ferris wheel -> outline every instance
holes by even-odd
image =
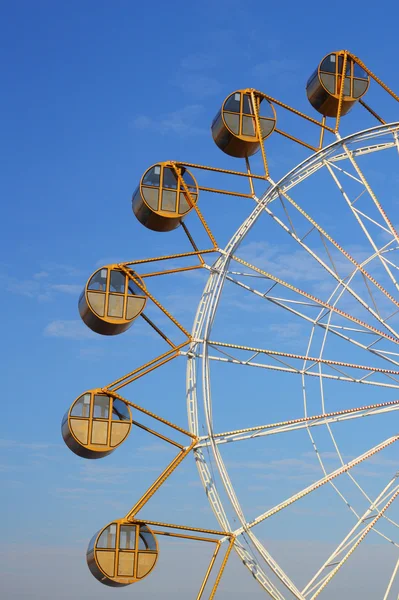
[[[62,433],[68,448],[85,459],[101,458],[117,450],[135,426],[176,448],[177,455],[126,515],[102,527],[88,545],[87,560],[90,571],[100,582],[113,587],[126,586],[147,577],[161,558],[159,540],[163,535],[216,544],[197,597],[214,597],[231,552],[235,551],[267,596],[277,599],[359,598],[359,586],[339,588],[341,578],[372,538],[378,549],[367,545],[371,557],[368,569],[375,585],[369,597],[393,600],[399,594],[399,488],[397,459],[399,392],[399,238],[396,214],[399,203],[399,122],[388,123],[363,100],[372,82],[397,103],[399,98],[355,55],[342,49],[324,57],[307,83],[308,100],[321,115],[320,121],[254,88],[236,90],[225,99],[211,126],[215,144],[233,159],[244,159],[244,169],[228,169],[175,161],[157,162],[145,172],[132,196],[132,209],[139,222],[152,231],[167,232],[180,228],[186,245],[167,255],[104,266],[91,275],[79,300],[79,313],[87,326],[101,335],[116,335],[129,329],[141,317],[165,345],[165,351],[109,384],[86,391],[75,400],[62,421]],[[200,523],[174,524],[139,518],[138,513],[186,457],[194,456],[205,492],[218,524],[216,529],[203,529]],[[123,397],[120,390],[175,359],[187,361],[186,396],[188,423],[187,430]],[[192,325],[173,315],[149,284],[161,277],[197,272],[205,273],[205,284]],[[204,217],[200,196],[210,193],[235,198],[245,203],[245,218],[223,247],[218,241],[217,227]],[[317,533],[325,543],[314,564],[304,556],[284,560],[284,542],[276,554],[272,541],[280,531]],[[271,136],[282,136],[289,148],[297,144],[309,150],[309,156],[275,182],[267,145]],[[341,119],[356,103],[364,108],[365,129],[342,135]],[[305,140],[279,127],[286,113],[310,130]],[[228,189],[200,185],[204,170],[229,183]],[[254,173],[249,158],[260,152],[263,174]],[[143,417],[153,421],[152,427],[136,420]],[[300,577],[294,563],[302,560]],[[383,569],[378,563],[383,548]]]

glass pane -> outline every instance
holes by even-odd
[[[367,73],[363,69],[361,66],[356,63],[354,63],[354,77],[363,78],[367,79],[368,77]]]
[[[117,446],[122,443],[129,433],[130,429],[130,423],[125,421],[126,422],[118,421],[114,421],[111,423],[111,427],[110,446],[113,448]]]
[[[157,558],[157,553],[138,552],[138,557],[137,576],[139,579],[144,577],[151,570],[155,563]]]
[[[176,192],[172,191],[164,190],[162,192],[162,202],[161,206],[162,210],[170,212],[175,212],[176,208]]]
[[[224,116],[225,122],[227,126],[234,134],[238,135],[239,133],[239,114],[224,113]]]
[[[154,210],[158,210],[159,188],[155,188],[143,187],[142,190],[143,196],[147,204]]]
[[[191,205],[186,198],[186,194],[180,193],[179,206],[179,214],[183,214],[187,212],[192,206]],[[194,204],[195,204],[197,198],[196,194],[191,193],[191,198]]]
[[[88,441],[88,430],[90,421],[87,419],[74,418],[70,420],[70,428],[72,432],[79,442],[84,445],[87,445]]]
[[[347,77],[345,78],[344,89],[344,97],[346,97],[351,96],[351,78]],[[338,95],[340,93],[342,77],[338,76],[338,80],[337,93]]]
[[[315,79],[318,79],[318,70],[315,70],[309,78],[307,82],[306,87],[307,88],[311,87],[313,84]]]
[[[108,396],[102,395],[95,395],[94,399],[93,418],[102,418],[107,419],[109,414],[109,402],[110,400]]]
[[[272,107],[270,103],[270,102],[265,99],[261,99],[261,102],[259,108],[259,116],[261,117],[265,117],[269,118],[274,119],[274,115]]]
[[[92,552],[94,548],[95,542],[99,532],[96,532],[91,539],[88,546],[87,553]]]
[[[116,318],[123,318],[124,304],[124,296],[109,294],[108,316]]]
[[[353,82],[353,96],[354,98],[358,98],[360,97],[366,92],[368,84],[368,80],[360,79],[354,79]]]
[[[106,445],[108,440],[108,427],[109,425],[107,421],[93,420],[92,424],[91,439],[91,443],[95,445]]]
[[[90,406],[90,394],[85,394],[78,399],[74,405],[71,411],[71,416],[89,418]]]
[[[172,169],[168,167],[164,169],[163,178],[163,186],[164,188],[175,189],[177,188],[177,178],[176,174],[173,169]]]
[[[261,118],[260,122],[262,133],[263,138],[267,137],[273,131],[274,125],[274,120],[265,119]]]
[[[105,573],[110,577],[114,577],[115,569],[115,562],[116,552],[112,551],[105,550],[97,550],[96,554],[96,558],[101,569]]]
[[[125,289],[125,283],[126,275],[120,271],[112,270],[111,272],[110,287],[110,291],[114,292],[123,293],[124,293]]]
[[[145,302],[144,298],[131,296],[127,298],[127,302],[126,319],[131,320],[138,316],[143,309]]]
[[[150,532],[146,526],[142,526],[140,527],[139,536],[139,549],[142,550],[156,550],[156,542],[154,537],[151,532]]]
[[[186,170],[182,174],[185,183],[190,189],[191,187],[196,188],[195,182],[191,174]]]
[[[223,110],[228,111],[239,113],[240,111],[240,93],[235,93],[230,96],[225,102]]]
[[[103,531],[98,540],[97,544],[97,548],[116,548],[116,524],[111,524]]]
[[[118,575],[124,577],[133,577],[134,573],[134,566],[135,552],[120,552],[118,560]]]
[[[150,169],[145,175],[143,179],[143,184],[150,186],[159,187],[160,183],[160,166],[158,165]]]
[[[216,132],[220,126],[221,116],[221,111],[219,110],[217,114],[215,116],[212,122],[211,127],[212,131],[215,127]]]
[[[106,269],[101,269],[94,274],[90,280],[88,287],[88,289],[93,290],[104,291],[106,290],[107,276],[108,270]]]
[[[336,55],[335,53],[326,57],[321,64],[320,69],[322,71],[333,73],[335,73],[336,61]]]
[[[128,294],[135,295],[144,296],[144,293],[140,288],[133,280],[129,278],[128,281]]]
[[[130,420],[130,417],[128,408],[126,404],[122,401],[118,399],[114,399],[113,402],[112,415],[112,419],[115,420],[122,420],[120,421]]]
[[[247,136],[251,136],[254,137],[255,135],[255,119],[250,117],[243,116],[242,129],[242,134]]]
[[[105,309],[105,294],[103,293],[93,292],[89,291],[87,295],[89,304],[92,309],[98,316],[103,317]]]
[[[132,525],[125,525],[120,527],[120,537],[119,548],[122,550],[131,550],[135,549],[136,526]]]
[[[335,85],[336,79],[335,75],[334,75],[322,73],[320,75],[321,80],[327,91],[331,93],[331,94],[335,94]]]
[[[253,115],[252,101],[250,96],[246,94],[244,94],[243,99],[243,108],[242,112],[245,114]]]

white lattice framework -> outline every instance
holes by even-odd
[[[330,424],[398,411],[399,398],[387,401],[380,398],[383,391],[399,389],[399,336],[395,329],[394,317],[399,310],[398,258],[399,238],[386,211],[359,166],[358,159],[364,155],[399,154],[399,122],[368,129],[336,141],[301,163],[276,183],[270,180],[270,186],[260,198],[254,197],[256,206],[234,234],[213,265],[208,265],[209,275],[197,312],[192,332],[193,340],[187,354],[187,403],[190,432],[200,437],[195,456],[201,479],[212,508],[223,531],[234,531],[212,474],[212,466],[206,454],[209,450],[230,503],[240,524],[234,549],[267,593],[276,600],[293,596],[302,600],[312,600],[322,593],[370,531],[399,548],[399,539],[388,536],[378,528],[380,520],[388,520],[394,531],[399,527],[389,516],[388,509],[399,494],[399,487],[395,472],[376,498],[370,498],[352,474],[353,468],[399,440],[399,435],[390,436],[349,462],[344,461]],[[285,434],[298,429],[306,430],[317,456],[322,476],[314,483],[248,522],[220,452],[220,445],[264,436]],[[303,589],[299,590],[256,536],[256,526],[327,483],[332,486],[352,513],[355,525]],[[259,423],[250,428],[226,432],[214,431],[212,409],[211,365],[213,361],[232,363],[242,367],[263,369],[265,375],[272,370],[284,376],[297,375],[302,379],[304,414],[302,418],[276,423]],[[244,294],[252,294],[286,311],[309,325],[310,333],[306,354],[302,355],[214,340],[212,330],[226,280],[236,285]],[[267,273],[236,255],[240,246],[255,223],[265,213],[315,261],[336,284],[333,292],[323,300],[282,279],[278,273]],[[371,252],[363,261],[356,260],[291,197],[290,190],[323,169],[330,175],[332,184],[337,186]],[[345,381],[375,389],[376,403],[326,413],[324,399],[324,381]],[[326,341],[335,335],[370,357],[369,364],[358,364],[325,358]],[[312,434],[316,427],[327,428],[340,462],[339,468],[329,472]],[[367,501],[368,509],[361,514],[351,506],[337,485],[340,475],[349,476]],[[308,416],[306,385],[309,378],[320,382],[321,412]],[[339,302],[345,293],[369,316],[366,320],[339,308]],[[297,233],[285,207],[309,221],[309,232],[303,237]],[[351,267],[350,274],[341,275],[328,248],[341,254]],[[309,234],[319,235],[325,251],[323,256],[308,245]],[[399,567],[399,559],[386,586],[384,600],[390,598]],[[351,198],[345,184],[346,180],[356,181],[363,191],[355,198]],[[362,194],[371,200],[375,211],[372,216],[358,206]],[[385,277],[378,280],[368,270],[377,260]],[[315,332],[322,330],[321,349],[314,354],[312,348]],[[359,275],[364,279],[367,298],[351,282]],[[287,219],[279,218],[273,209],[274,201],[282,203]],[[382,246],[375,241],[375,227],[383,232],[386,240]],[[388,317],[382,316],[381,302],[392,308]],[[270,284],[266,292],[256,287],[259,279]],[[204,415],[204,423],[199,423],[199,412]],[[284,585],[276,584],[274,574]],[[203,424],[207,435],[201,435]]]

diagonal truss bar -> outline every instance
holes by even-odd
[[[399,96],[392,91],[389,87],[370,70],[362,60],[351,52],[347,51],[347,54],[361,67],[367,72],[369,76],[373,78],[383,89],[397,101],[399,102]]]
[[[399,242],[399,237],[397,232],[388,216],[382,206],[363,173],[346,144],[343,144],[343,147],[350,161],[357,173],[362,182],[382,217],[396,241]]]
[[[218,245],[215,239],[211,230],[208,225],[199,208],[193,198],[184,179],[181,174],[181,170],[176,163],[172,162],[171,165],[180,184],[184,191],[184,193],[188,202],[197,214],[209,238],[215,249],[217,249]]]
[[[215,595],[235,542],[235,538],[232,534],[221,531],[203,529],[180,525],[163,523],[154,521],[145,521],[134,519],[128,519],[134,523],[162,527],[163,530],[153,530],[154,534],[181,539],[185,539],[215,544],[215,549],[213,553],[201,584],[200,589],[195,600],[201,600],[210,576],[215,564],[217,557],[222,546],[220,539],[211,538],[197,535],[193,535],[188,532],[203,533],[210,535],[227,536],[229,540],[229,543],[222,561],[217,573],[208,598],[209,600],[213,600]],[[188,533],[177,533],[174,531],[163,531],[165,529],[175,529],[179,531],[187,532]]]
[[[396,442],[399,440],[399,435],[396,435],[375,446],[360,456],[332,472],[281,503],[271,509],[260,515],[250,522],[246,523],[245,527],[238,528],[234,533],[236,535],[248,530],[291,505],[295,502],[331,481],[340,475],[347,472],[367,459]]]
[[[345,50],[344,52],[342,69],[341,73],[341,77],[338,76],[338,82],[340,82],[340,88],[338,106],[336,119],[335,132],[337,134],[339,130],[340,121],[341,117],[342,107],[344,92],[344,85],[348,55],[348,54]]]
[[[144,294],[150,298],[155,305],[171,320],[177,328],[187,336],[187,338],[190,338],[190,334],[167,310],[140,282],[132,273],[131,270],[127,269],[123,264],[118,264],[119,268],[142,290]]]
[[[175,457],[144,494],[125,516],[126,519],[134,519],[135,515],[139,512],[163,484],[195,446],[197,440],[193,440],[189,446],[180,451],[178,455]]]
[[[265,173],[265,178],[269,178],[269,170],[264,143],[262,130],[260,122],[258,107],[259,106],[258,99],[255,94],[253,90],[250,93],[255,120],[256,130],[258,139],[260,144],[263,162]]]
[[[363,221],[361,217],[360,213],[354,206],[354,202],[351,202],[349,197],[335,173],[333,171],[330,165],[326,161],[326,166],[337,187],[341,193],[346,202],[353,214],[355,218],[373,249],[375,253],[375,256],[377,256],[381,262],[387,273],[397,289],[399,289],[398,284],[394,276],[391,271],[387,265],[383,260],[381,254],[382,250],[387,246],[393,242],[389,242],[383,249],[378,249],[373,239]],[[390,299],[390,295],[386,296]],[[367,189],[365,186],[365,190]]]
[[[105,393],[111,392],[115,394],[116,391],[129,384],[159,367],[179,356],[181,349],[188,345],[190,341],[187,341],[160,355],[123,376],[122,377],[103,387]]]
[[[212,253],[216,252],[214,248],[202,250],[196,250],[188,252],[161,256],[152,258],[139,259],[137,260],[119,263],[119,265],[125,267],[134,265],[138,265],[167,260],[173,260],[173,259],[189,257],[199,255]]]
[[[338,250],[373,284],[396,306],[399,307],[399,302],[380,284],[368,273],[361,264],[357,261],[331,236],[301,207],[290,197],[286,191],[279,187],[279,192],[286,198],[291,205],[295,207],[298,212],[305,218]],[[327,163],[327,167],[334,178],[338,181],[331,168]],[[377,248],[374,248],[375,252],[378,254]],[[343,187],[339,185],[340,189]]]
[[[219,433],[211,434],[217,444],[241,441],[273,434],[288,432],[300,429],[307,429],[311,427],[323,425],[334,422],[334,423],[356,418],[360,418],[377,414],[399,410],[399,400],[375,404],[349,409],[325,413],[317,415],[262,425]],[[200,441],[196,447],[209,446],[209,436],[200,436]]]
[[[268,278],[298,294],[301,295],[327,309],[361,326],[378,335],[379,337],[384,338],[399,345],[399,339],[385,333],[372,326],[324,301],[311,294],[308,293],[276,276],[269,273],[234,255],[231,257],[236,261],[253,270],[264,275]]]
[[[309,356],[294,354],[290,353],[228,343],[209,341],[209,345],[219,352],[223,357],[210,355],[208,359],[217,361],[245,366],[249,366],[274,370],[295,374],[314,376],[329,379],[336,379],[356,383],[362,383],[382,387],[399,388],[399,381],[396,376],[399,376],[399,371],[370,366],[356,364],[326,359],[320,357],[316,358]],[[241,351],[251,352],[251,356],[244,360],[220,348],[226,348],[237,349]],[[319,365],[326,365],[339,374],[336,375],[320,372],[315,373],[310,370]],[[376,373],[384,375],[389,379],[396,382],[396,384],[371,381],[369,378]],[[260,355],[264,355],[283,365],[282,367],[275,364],[270,365],[254,361]],[[351,368],[366,371],[366,374],[361,377],[355,377],[346,373],[342,368]],[[283,359],[287,359],[304,361],[304,366],[299,368]],[[202,357],[201,352],[185,351],[181,350],[179,354],[184,355],[190,354],[198,357]],[[203,340],[195,340],[199,343],[203,343]],[[305,367],[306,361],[310,364]]]
[[[324,364],[330,366],[337,366],[347,368],[351,368],[389,375],[395,375],[399,376],[399,370],[394,370],[377,367],[366,365],[360,365],[355,363],[351,363],[319,357],[315,357],[306,355],[296,354],[273,350],[224,342],[209,340],[209,345],[217,347],[236,349],[258,354],[265,354],[269,356],[275,356],[310,362],[316,364]],[[203,340],[197,340],[201,342]]]
[[[345,278],[340,277],[335,267],[332,259],[324,240],[323,234],[319,231],[323,244],[333,266],[333,269],[307,245],[304,241],[305,236],[301,239],[296,233],[292,224],[291,225],[291,229],[278,218],[268,206],[264,206],[264,211],[285,231],[329,273],[339,284],[343,285],[348,292],[371,314],[389,331],[395,335],[396,335],[396,331],[384,321],[378,313],[378,311],[370,307],[348,284],[344,284]],[[366,282],[371,279],[366,278],[364,271],[362,274]],[[381,250],[379,254],[381,255]]]
[[[209,360],[223,363],[227,363],[279,372],[310,377],[315,377],[320,379],[333,380],[344,382],[361,384],[384,388],[399,389],[399,384],[387,383],[373,381],[369,381],[366,375],[360,378],[349,377],[339,373],[337,369],[338,374],[320,373],[307,370],[301,370],[291,367],[274,364],[266,364],[252,361],[242,361],[236,358],[227,356],[225,357],[209,355]],[[203,358],[202,353],[196,353],[195,356],[199,358]],[[181,352],[182,355],[187,355],[187,352]]]
[[[324,571],[332,566],[336,567],[335,574],[341,568],[345,561],[336,559],[349,547],[355,549],[360,542],[359,540],[368,527],[365,523],[369,519],[373,512],[378,511],[379,516],[383,516],[378,509],[381,504],[392,494],[392,490],[387,494],[388,490],[392,488],[398,476],[397,474],[383,489],[378,496],[370,505],[339,545],[324,563],[302,591],[305,596],[309,595],[320,588],[328,578],[330,573],[328,573],[321,578],[320,577]],[[399,489],[399,485],[395,485],[394,494]],[[363,530],[358,531],[363,524]]]
[[[310,600],[315,600],[325,588],[337,573],[338,571],[343,565],[350,557],[356,549],[374,527],[379,520],[384,514],[394,501],[399,495],[399,485],[395,492],[384,506],[378,513],[376,517],[370,522],[361,535],[335,568],[331,572],[318,589],[313,595]]]
[[[390,352],[383,350],[378,350],[368,345],[364,344],[353,338],[341,332],[355,332],[372,335],[372,332],[363,330],[340,325],[335,325],[329,324],[328,328],[331,333],[381,358],[398,366],[399,362],[387,356],[390,355],[399,357],[399,353]],[[269,292],[261,292],[226,274],[225,279],[230,281],[252,293],[274,304],[312,324],[327,330],[327,325],[319,320],[311,318],[298,310],[284,304],[283,302],[291,302],[285,299],[282,300],[268,295]],[[309,306],[317,306],[317,304],[306,304]],[[216,267],[212,267],[212,271],[217,271]],[[379,340],[377,339],[373,344]],[[278,284],[276,282],[274,286]]]
[[[395,579],[398,572],[399,566],[399,558],[396,563],[391,577],[388,583],[388,584],[383,600],[387,600],[393,585]]]

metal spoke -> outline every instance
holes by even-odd
[[[311,485],[255,518],[244,527],[238,529],[233,533],[238,534],[245,530],[246,531],[250,529],[284,509],[291,505],[295,502],[304,497],[337,477],[353,468],[372,456],[391,445],[399,440],[399,435],[389,438],[380,444],[372,448],[360,456],[332,472]]]
[[[315,600],[319,596],[322,591],[334,577],[342,566],[348,560],[355,550],[365,538],[379,520],[394,501],[399,495],[399,486],[397,486],[395,492],[388,501],[369,524],[363,531],[360,536],[337,565],[333,569],[314,594],[312,595],[310,600]]]
[[[398,476],[397,474],[383,489],[376,499],[371,504],[332,554],[328,558],[302,591],[305,596],[309,595],[314,592],[312,599],[316,597],[343,565],[356,548],[373,527],[388,507],[396,497],[399,490],[399,485],[395,485],[392,491],[388,492],[394,485]],[[333,566],[334,568],[333,573],[329,572],[320,579],[321,574],[327,569]],[[367,525],[364,524],[376,511],[378,518],[373,518],[372,522]],[[380,511],[379,506],[387,501],[387,495],[391,498],[388,504]],[[348,547],[350,549],[341,560],[336,560]],[[363,525],[363,529],[358,531],[361,526]],[[398,548],[399,544],[394,543]]]
[[[235,442],[281,433],[323,425],[334,422],[335,423],[363,417],[395,411],[399,409],[399,400],[338,411],[274,423],[241,429],[220,433],[214,433],[212,437],[217,444],[221,444],[231,442]],[[201,436],[200,441],[197,445],[198,448],[209,445],[209,436]]]
[[[282,299],[267,295],[267,293],[258,290],[230,276],[226,275],[225,279],[258,296],[292,313],[310,323],[315,324],[319,327],[326,328],[325,324],[319,321],[315,322],[315,320],[300,311],[288,306],[283,303],[291,304],[295,302],[292,300]],[[375,355],[379,356],[388,361],[399,366],[399,362],[387,356],[387,354],[399,357],[399,353],[389,352],[379,349],[371,348],[370,345],[363,344],[357,340],[340,332],[357,332],[366,335],[374,335],[373,331],[340,325],[330,325],[330,332],[353,344],[370,351]],[[307,303],[295,301],[296,305],[309,306],[318,307],[317,303]],[[385,336],[381,336],[373,341],[375,343]],[[213,272],[217,270],[215,267],[212,267]]]

